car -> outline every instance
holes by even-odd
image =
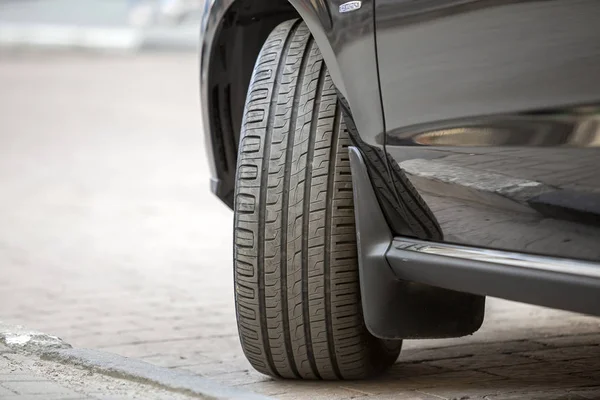
[[[471,0],[209,0],[205,5],[202,22],[200,73],[201,107],[214,194],[234,211],[234,283],[238,330],[244,354],[256,370],[275,378],[332,380],[368,378],[387,370],[398,358],[404,339],[461,337],[476,332],[483,322],[487,296],[600,316],[600,25],[598,0],[497,1]]]

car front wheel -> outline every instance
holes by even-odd
[[[373,337],[364,326],[361,306],[351,172],[348,153],[350,142],[335,89],[318,48],[305,24],[297,19],[281,24],[272,32],[262,48],[254,69],[246,101],[239,150],[236,179],[234,238],[234,268],[237,321],[242,346],[247,358],[258,371],[276,377],[304,379],[360,379],[380,373],[394,363],[400,351],[402,341],[386,341]]]

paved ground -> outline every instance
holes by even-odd
[[[90,371],[65,365],[16,352],[0,344],[0,398],[4,400],[119,400],[132,399],[155,400],[190,400],[199,397],[181,394],[128,380],[115,378]]]
[[[273,381],[254,372],[242,356],[235,328],[230,254],[232,214],[209,194],[198,108],[196,55],[116,57],[62,54],[0,56],[0,266],[0,319],[58,335],[76,346],[99,348],[166,366],[188,370],[283,399],[357,398],[362,397],[413,399],[465,398],[472,399],[600,399],[600,321],[594,318],[496,300],[489,301],[487,318],[482,330],[468,339],[406,342],[404,354],[388,375],[372,382],[302,383]]]

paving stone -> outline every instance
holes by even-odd
[[[560,389],[564,391],[571,391],[577,389],[596,385],[598,382],[597,377],[593,378],[586,376],[581,376],[580,373],[570,373],[572,374],[555,375],[533,374],[524,376],[519,379],[511,379],[511,381],[515,381],[515,384],[520,385],[524,388],[535,388],[539,391],[556,389]]]
[[[421,377],[401,378],[382,378],[366,382],[347,382],[342,385],[361,392],[368,393],[372,396],[389,396],[397,393],[412,392],[414,391],[426,394],[430,396],[446,397],[450,398],[457,397],[452,394],[460,394],[459,398],[465,390],[470,390],[475,394],[488,394],[484,389],[490,387],[505,378],[491,376],[484,373],[470,371],[468,372],[449,373],[436,375],[429,375]]]
[[[253,370],[244,370],[240,371],[232,371],[219,374],[210,374],[204,375],[211,379],[222,383],[227,385],[236,386],[249,384],[263,382],[271,380],[271,378],[265,376]]]
[[[18,394],[20,395],[14,395],[3,398],[3,400],[97,400],[96,398],[88,397],[83,397],[79,394],[74,395],[74,396],[58,394],[59,395],[53,394],[45,394],[39,395],[41,394],[34,395],[29,394],[25,395]]]
[[[586,363],[576,360],[574,361],[556,362],[552,363],[548,362],[540,362],[525,364],[487,368],[483,368],[482,371],[495,375],[518,379],[525,377],[529,379],[533,377],[540,377],[550,379],[556,379],[556,375],[563,375],[585,371],[589,371],[589,367]]]
[[[2,385],[6,388],[19,394],[28,395],[60,395],[66,397],[76,395],[76,393],[65,388],[53,382],[46,380],[39,380],[35,381],[13,381],[3,382]]]
[[[286,393],[278,394],[276,397],[281,400],[295,400],[299,398],[304,398],[308,396],[312,399],[317,400],[326,400],[349,399],[366,399],[369,397],[367,394],[351,390],[346,389],[342,387],[338,387],[330,389],[320,389],[316,387],[315,388],[301,389],[294,389]],[[395,397],[399,399],[403,397]]]
[[[600,367],[599,369],[593,370],[588,369],[586,370],[582,370],[578,372],[573,374],[575,376],[584,378],[588,379],[592,381],[592,383],[599,383],[600,381]],[[595,366],[594,368],[599,368]]]
[[[520,355],[520,353],[512,354],[503,354],[490,353],[486,354],[478,354],[470,356],[452,358],[432,361],[428,361],[427,364],[437,367],[454,370],[475,370],[494,367],[500,367],[536,363],[536,360]]]
[[[5,373],[8,372],[0,367],[0,382],[7,382],[14,381],[23,382],[36,381],[40,379],[30,374],[19,372],[10,373],[12,372]]]
[[[586,399],[591,399],[595,400],[600,399],[600,386],[594,386],[596,387],[591,387],[578,389],[573,391],[573,393],[575,393],[585,398]]]
[[[402,354],[401,361],[421,361],[444,360],[454,358],[500,354],[509,354],[537,349],[544,349],[548,347],[542,344],[523,340],[518,341],[467,343],[463,340],[452,339],[450,342],[454,345],[447,347],[434,347],[439,343],[448,343],[445,341],[433,341],[429,344],[428,341],[413,341],[410,348],[404,348]],[[412,347],[413,343],[420,347]]]
[[[465,399],[473,400],[474,399],[484,399],[491,395],[503,392],[507,392],[511,390],[511,387],[507,385],[505,381],[488,381],[484,382],[479,382],[475,384],[465,385],[457,383],[450,383],[441,387],[421,388],[417,390],[431,396],[439,398],[456,400]]]
[[[447,397],[435,396],[420,392],[414,391],[401,391],[391,394],[373,396],[369,396],[368,399],[389,400],[444,400],[448,399]]]
[[[540,343],[554,347],[569,347],[587,345],[600,345],[600,333],[594,333],[585,335],[579,334],[554,337],[540,338],[535,339],[534,341]]]
[[[415,377],[410,377],[411,381],[415,382],[419,387],[426,388],[446,385],[452,383],[458,383],[467,386],[473,384],[487,381],[502,380],[502,377],[489,374],[484,372],[476,371],[461,371],[457,372],[451,372],[440,374]]]
[[[8,396],[17,394],[17,392],[13,390],[11,390],[1,385],[0,386],[0,398],[3,398]],[[0,381],[1,382],[3,382],[4,381]]]
[[[277,398],[282,395],[292,394],[296,394],[298,399],[308,398],[312,399],[312,396],[321,393],[327,394],[334,393],[338,390],[346,396],[352,395],[356,392],[362,396],[370,393],[360,390],[354,390],[354,386],[349,382],[342,383],[329,381],[304,381],[276,380],[270,379],[258,383],[254,383],[239,385],[238,387],[256,392]]]
[[[523,399],[534,400],[585,400],[586,398],[578,394],[574,393],[566,393],[554,391],[548,391],[538,392],[540,391],[530,392],[525,391],[523,392],[508,394],[501,394],[486,396],[486,400],[519,400]]]
[[[575,360],[589,358],[600,358],[600,345],[590,345],[588,346],[574,346],[536,351],[525,352],[521,353],[524,356],[539,360],[555,361],[568,360]]]
[[[205,376],[221,375],[229,373],[247,372],[249,370],[247,368],[243,368],[238,365],[226,363],[216,362],[211,363],[205,363],[194,365],[185,366],[180,368],[200,375]],[[258,376],[264,376],[255,371],[252,372]]]
[[[454,399],[468,398],[469,400],[478,399],[486,399],[494,395],[513,395],[517,398],[530,399],[522,393],[542,393],[546,392],[558,395],[584,390],[586,386],[593,386],[591,381],[573,377],[566,377],[571,380],[554,380],[548,379],[539,381],[506,379],[482,382],[478,382],[471,385],[465,385],[461,383],[450,383],[447,385],[419,390],[432,395]]]
[[[201,354],[182,355],[168,354],[155,354],[145,357],[140,357],[142,360],[155,365],[171,368],[182,368],[202,364],[214,364],[220,361],[205,356]]]
[[[391,369],[385,374],[385,379],[391,379],[409,377],[421,376],[451,372],[452,368],[445,368],[428,363],[416,362],[405,362],[401,359],[400,361],[393,365]]]

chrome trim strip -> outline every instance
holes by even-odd
[[[456,258],[473,261],[477,261],[501,265],[513,266],[528,269],[532,269],[584,277],[600,279],[600,264],[586,261],[565,259],[543,256],[495,250],[472,248],[450,244],[434,243],[411,239],[399,238],[395,238],[392,245],[398,250],[422,253],[439,256]]]

